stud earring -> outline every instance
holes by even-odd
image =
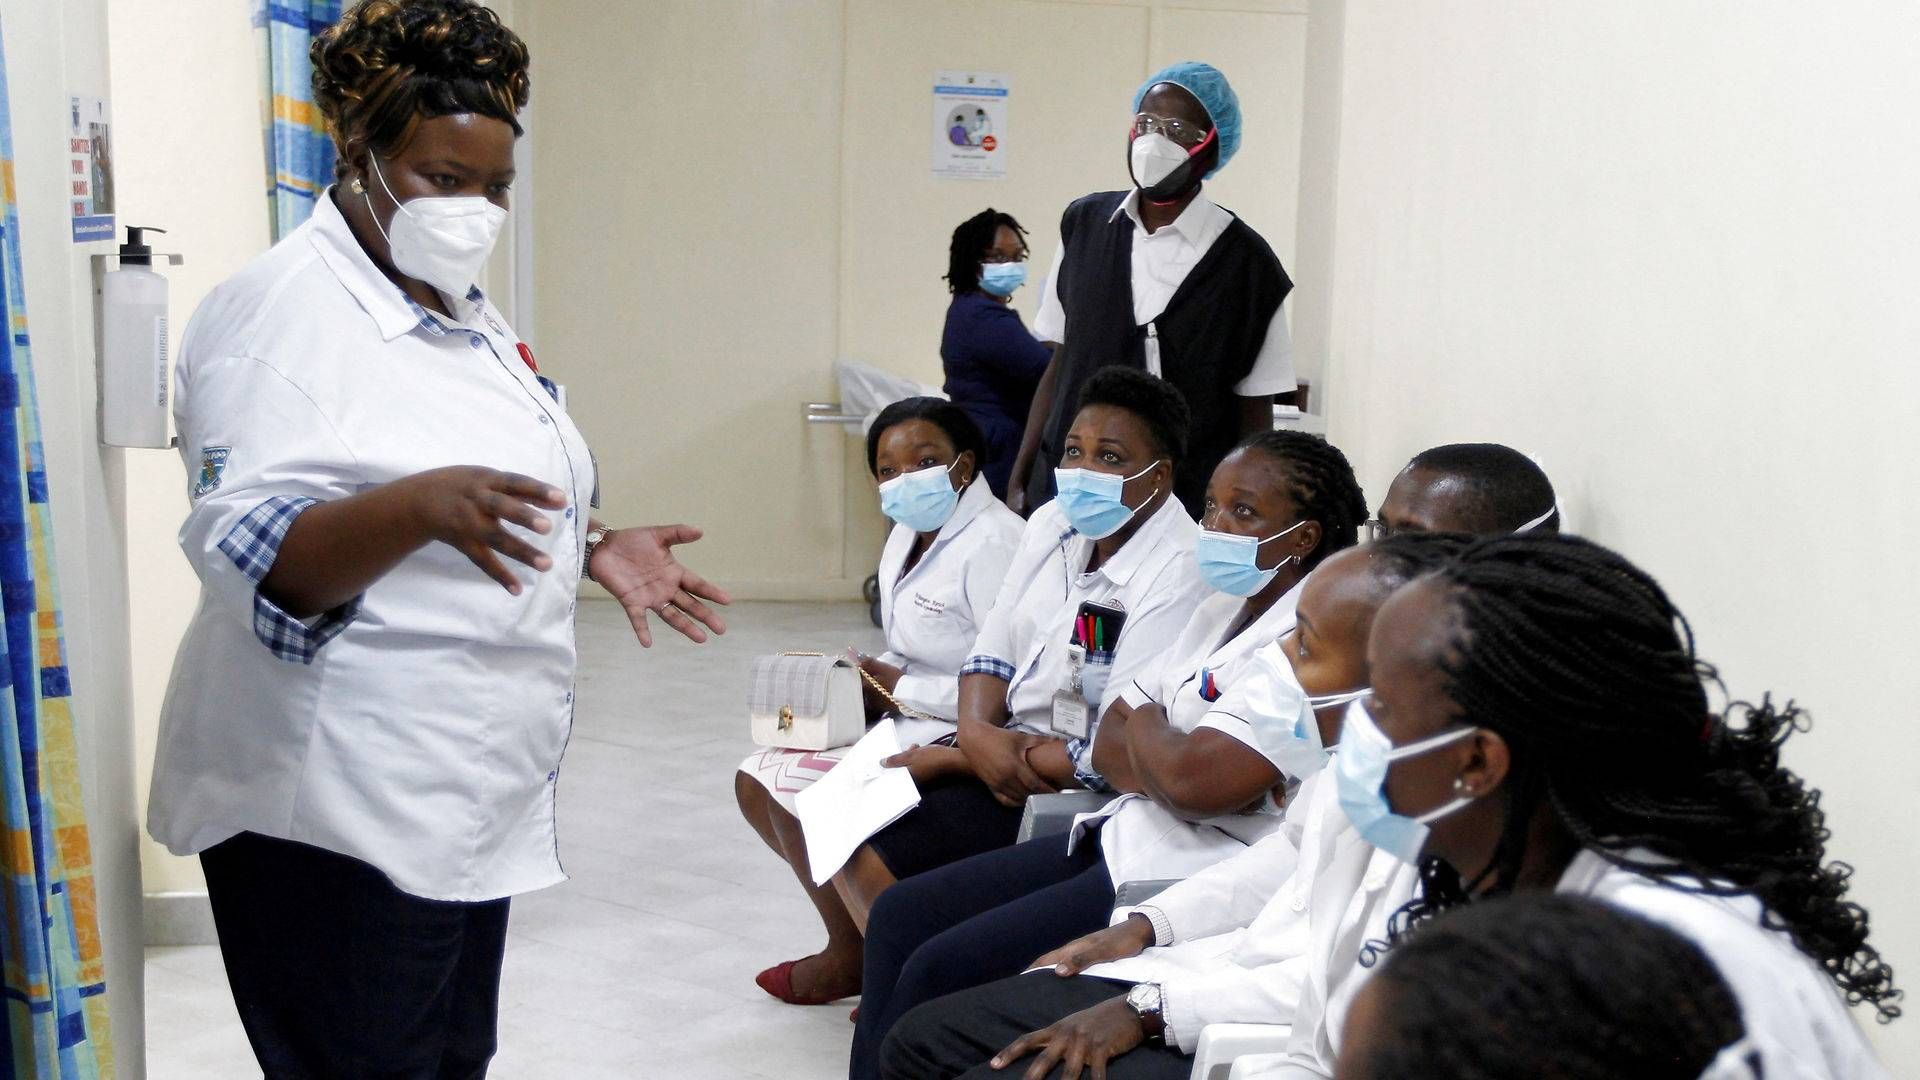
[[[363,182],[359,177],[354,177],[350,183],[350,191],[356,195],[361,195],[365,194],[365,188]]]
[[[1466,783],[1463,777],[1456,777],[1453,785],[1453,789],[1457,794],[1466,795],[1470,794]]]

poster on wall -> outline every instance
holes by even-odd
[[[114,239],[114,183],[109,119],[105,100],[101,96],[70,96],[69,133],[70,184],[69,195],[74,243]]]
[[[979,72],[943,71],[936,74],[933,90],[933,172],[936,177],[975,179],[1004,179],[1007,175],[1007,148],[1009,76]]]

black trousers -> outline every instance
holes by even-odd
[[[1131,984],[1085,976],[1066,978],[1043,972],[1018,976],[957,993],[920,1006],[903,1017],[886,1040],[881,1055],[881,1076],[889,1080],[1009,1080],[1020,1077],[1031,1063],[1031,1055],[997,1072],[986,1063],[1020,1036],[1039,1030],[1069,1015],[1125,994]],[[1149,1042],[1109,1062],[1107,1073],[1110,1080],[1187,1080],[1193,1070],[1193,1059],[1173,1048]],[[1057,1067],[1049,1077],[1071,1080]]]
[[[508,900],[458,904],[424,899],[398,891],[382,872],[359,860],[304,844],[243,833],[201,853],[222,954],[240,1018],[267,1080],[472,1080],[484,1077],[496,1047],[497,997],[508,922]]]
[[[1053,835],[978,855],[902,880],[882,893],[871,911],[866,936],[861,1005],[851,1052],[850,1080],[871,1080],[878,1075],[880,1046],[892,1026],[912,1008],[945,995],[1018,974],[1042,954],[1107,925],[1115,894],[1095,835],[1085,838],[1069,856],[1064,836]]]

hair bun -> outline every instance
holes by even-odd
[[[328,124],[343,162],[353,144],[388,152],[404,144],[419,118],[468,112],[504,120],[520,132],[516,116],[530,98],[529,55],[524,42],[501,22],[492,10],[472,0],[363,0],[345,12],[339,22],[315,37],[311,47],[313,100]]]

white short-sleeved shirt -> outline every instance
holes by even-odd
[[[888,649],[881,659],[904,671],[892,694],[902,705],[946,720],[895,719],[903,743],[926,743],[953,730],[952,718],[957,717],[958,675],[998,594],[1019,543],[1026,522],[995,498],[986,484],[977,479],[962,494],[953,514],[912,570],[901,573],[918,534],[904,525],[896,525],[890,534],[878,570],[882,623]]]
[[[573,613],[596,470],[581,434],[534,372],[501,314],[476,291],[453,303],[454,319],[428,315],[381,273],[361,248],[328,192],[308,222],[215,290],[196,311],[180,352],[175,413],[193,500],[180,543],[202,582],[201,599],[181,646],[163,710],[147,828],[176,854],[193,854],[244,831],[311,844],[371,863],[408,894],[480,902],[563,881],[553,820],[556,782],[572,719],[575,657]],[[533,476],[567,493],[547,535],[514,530],[554,560],[545,575],[512,563],[525,588],[515,598],[444,543],[419,548],[342,610],[306,621],[292,619],[257,593],[290,523],[311,502],[343,498],[431,468],[474,464]]]
[[[1159,318],[1184,280],[1233,220],[1233,215],[1202,195],[1196,196],[1174,221],[1156,232],[1148,232],[1138,212],[1139,190],[1129,193],[1109,221],[1125,215],[1135,224],[1131,250],[1132,297],[1136,325],[1144,326]],[[1237,396],[1256,397],[1295,392],[1297,386],[1287,314],[1286,298],[1275,312],[1252,369],[1234,388]],[[1034,324],[1034,335],[1042,341],[1065,343],[1070,330],[1058,292],[1058,278],[1066,253],[1065,241],[1057,248],[1043,289],[1041,306]],[[1149,373],[1159,376],[1157,355],[1148,351]]]
[[[1120,699],[1135,709],[1151,701],[1163,704],[1172,727],[1186,733],[1203,726],[1219,730],[1264,756],[1252,725],[1236,718],[1215,716],[1201,686],[1210,682],[1216,689],[1215,700],[1248,676],[1254,655],[1293,629],[1302,582],[1279,598],[1259,617],[1231,637],[1225,636],[1245,605],[1244,599],[1215,592],[1198,605],[1181,635],[1166,653],[1157,671],[1142,674],[1121,692]],[[1203,822],[1190,822],[1142,795],[1124,795],[1100,811],[1079,817],[1069,835],[1069,852],[1089,828],[1098,827],[1103,858],[1113,882],[1183,878],[1232,855],[1278,828],[1282,810],[1268,797],[1257,810],[1220,816]]]
[[[989,673],[1008,681],[1009,727],[1051,736],[1053,693],[1071,685],[1067,651],[1073,622],[1083,601],[1099,601],[1123,607],[1127,615],[1095,716],[1099,716],[1140,672],[1152,666],[1177,637],[1197,604],[1208,591],[1192,555],[1198,527],[1177,500],[1169,497],[1120,549],[1097,570],[1086,572],[1094,544],[1069,526],[1056,501],[1040,506],[1029,520],[1000,592],[962,673]],[[1087,743],[1070,739],[1069,747],[1082,774],[1093,777]]]

